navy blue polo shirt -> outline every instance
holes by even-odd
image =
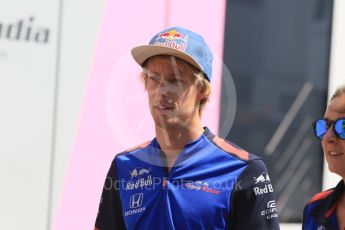
[[[341,180],[336,187],[322,192],[317,194],[310,200],[309,200],[304,209],[303,218],[303,229],[308,230],[338,230],[339,228],[337,219],[336,212],[337,203],[339,199],[344,192],[344,182],[345,181]]]
[[[108,173],[103,190],[102,197],[96,221],[95,228],[100,230],[113,229],[239,229],[279,229],[278,218],[273,188],[264,162],[258,157],[216,136],[206,128],[204,132],[198,139],[187,144],[180,153],[169,173],[164,166],[164,156],[156,139],[150,141],[132,149],[116,155]]]

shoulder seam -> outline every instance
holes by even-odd
[[[219,137],[215,135],[214,135],[212,139],[209,137],[206,138],[218,148],[230,155],[242,161],[247,162],[252,160],[253,159],[249,159],[249,152],[240,148],[235,147],[235,145],[225,139]],[[233,148],[233,150],[239,151],[239,154],[237,154],[229,149],[224,149],[227,148]],[[222,147],[223,143],[227,146]],[[219,143],[216,143],[217,142]]]
[[[143,143],[134,147],[124,150],[124,151],[117,154],[116,154],[115,158],[119,156],[121,156],[127,154],[136,150],[144,148],[148,146],[151,142],[152,141],[147,141]]]
[[[330,189],[316,194],[308,201],[308,204],[312,204],[313,203],[321,200],[326,198],[334,192],[334,189]]]

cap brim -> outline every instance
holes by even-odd
[[[134,47],[131,51],[131,53],[136,62],[141,66],[142,66],[145,61],[149,58],[158,55],[169,55],[177,57],[191,64],[197,68],[202,71],[202,69],[200,65],[189,55],[181,51],[171,48],[159,46],[151,45],[142,45],[144,46],[140,46]]]

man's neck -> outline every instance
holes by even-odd
[[[169,127],[165,128],[157,127],[156,125],[156,134],[157,140],[162,150],[174,150],[183,149],[185,145],[189,142],[196,140],[204,131],[202,127],[201,126],[192,128],[186,127],[188,128],[182,127]]]
[[[204,131],[200,123],[199,125],[192,125],[188,127],[183,127],[179,126],[173,127],[164,127],[164,128],[157,126],[155,128],[156,133],[156,137],[161,149],[165,155],[166,159],[166,163],[168,168],[172,167],[173,164],[179,154],[184,148],[186,144],[195,140],[201,136]]]

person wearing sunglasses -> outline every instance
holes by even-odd
[[[339,175],[342,179],[334,188],[321,192],[317,194],[309,200],[304,209],[303,218],[303,229],[307,230],[318,229],[338,229],[345,230],[345,192],[344,188],[345,174],[345,85],[336,91],[327,107],[324,118],[316,120],[313,127],[315,135],[321,142],[324,154],[330,171]]]

